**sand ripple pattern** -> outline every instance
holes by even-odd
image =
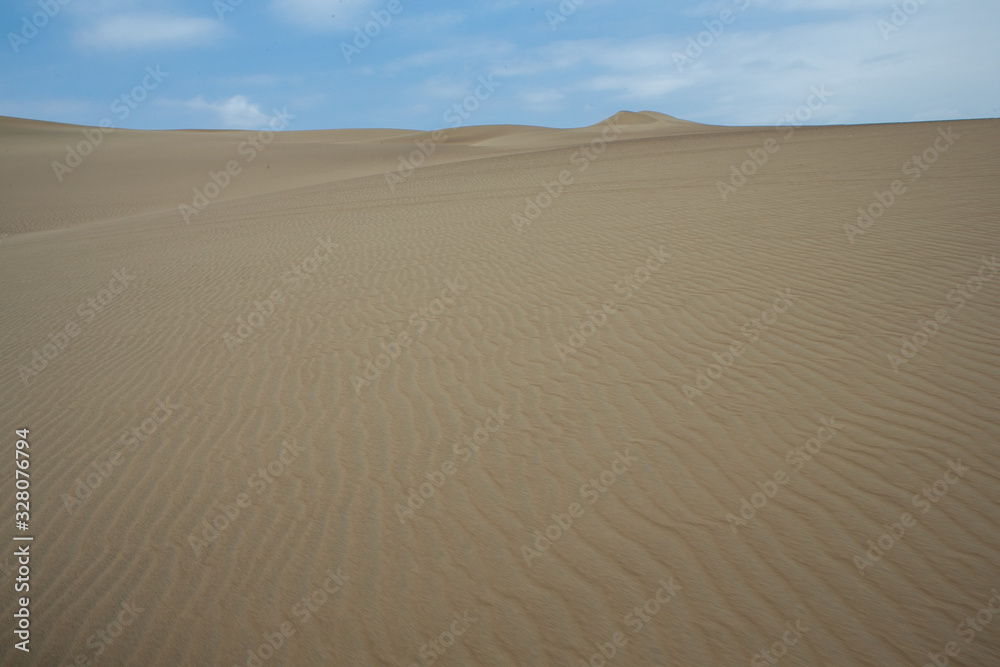
[[[69,664],[80,654],[106,665],[242,665],[286,622],[294,630],[264,665],[427,665],[427,648],[467,612],[474,621],[435,661],[443,665],[579,665],[623,633],[611,665],[769,665],[759,652],[777,646],[789,665],[911,665],[958,641],[961,665],[1000,665],[1000,616],[966,642],[955,629],[1000,589],[1000,374],[1000,279],[969,283],[1000,249],[1000,125],[993,121],[802,129],[726,202],[715,186],[775,131],[681,126],[641,122],[578,172],[573,156],[601,130],[465,132],[391,194],[383,176],[410,136],[366,137],[324,158],[302,141],[275,145],[269,159],[284,169],[278,183],[258,171],[189,225],[157,200],[81,225],[57,227],[54,212],[35,231],[19,213],[1,247],[4,443],[16,428],[31,427],[35,541],[32,553],[32,664]],[[907,192],[851,244],[844,229],[896,179],[906,179]],[[920,179],[910,181],[900,169],[949,125],[962,136]],[[81,332],[26,385],[17,370],[71,320]],[[574,180],[520,232],[511,220],[565,169]],[[78,308],[106,287],[117,269],[135,277],[87,322]],[[896,370],[888,360],[944,307],[949,317]],[[190,542],[242,495],[250,502],[197,554]],[[118,452],[121,458],[85,499],[67,509],[67,496]],[[870,546],[907,511],[917,522],[869,561]],[[144,610],[112,642],[97,639],[129,601]],[[536,540],[576,503],[583,513],[548,543]],[[401,523],[408,495],[444,481]],[[339,568],[346,579],[335,593],[315,595]],[[671,579],[679,588],[669,602],[649,604]],[[156,428],[129,450],[129,432],[146,424]],[[4,498],[13,504],[13,473],[3,467]],[[256,311],[248,339],[227,344]],[[794,624],[806,629],[792,646],[782,642]],[[191,176],[162,186],[184,193]],[[644,271],[660,248],[670,259]],[[14,664],[9,636],[0,663]],[[465,439],[489,434],[475,452]]]

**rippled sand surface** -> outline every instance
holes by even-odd
[[[652,113],[623,113],[591,128],[469,127],[438,134],[385,130],[280,133],[249,158],[240,148],[257,132],[114,132],[59,183],[50,165],[83,137],[78,127],[0,118],[0,247],[3,446],[13,460],[15,429],[28,428],[31,459],[31,654],[13,649],[14,595],[4,595],[2,664],[209,665],[851,665],[1000,665],[1000,334],[1000,122],[994,120],[792,129],[708,127]],[[9,546],[0,573],[11,591],[18,567]],[[11,461],[0,472],[8,508],[15,503]]]

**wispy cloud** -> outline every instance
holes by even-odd
[[[282,20],[312,31],[350,32],[360,23],[374,19],[368,12],[378,9],[385,9],[375,0],[272,0],[269,8]]]
[[[659,98],[688,84],[677,76],[658,74],[638,74],[624,76],[618,75],[607,75],[595,77],[585,82],[581,87],[585,90],[619,92],[619,99],[626,99],[645,100]]]
[[[209,43],[223,35],[223,28],[218,21],[206,18],[182,17],[153,14],[120,15],[107,18],[90,27],[80,30],[76,36],[76,43],[84,47],[102,50],[118,50],[189,46]]]
[[[422,92],[425,97],[436,99],[457,99],[468,94],[468,84],[444,75],[438,75],[424,81],[420,87]]]
[[[558,103],[565,99],[566,95],[559,91],[552,89],[541,89],[539,90],[528,90],[522,91],[519,95],[520,100],[532,109],[547,110],[555,108]]]

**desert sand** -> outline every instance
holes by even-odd
[[[823,127],[710,127],[651,112],[624,112],[588,128],[465,127],[434,133],[402,130],[111,132],[66,172],[54,169],[94,128],[0,118],[0,253],[4,503],[14,512],[16,429],[30,429],[30,528],[8,534],[30,537],[30,655],[14,648],[18,541],[2,554],[3,665],[851,665],[1000,665],[1000,335],[1000,120]]]

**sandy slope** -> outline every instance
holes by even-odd
[[[392,131],[285,132],[249,163],[237,151],[247,132],[115,132],[59,185],[51,168],[82,129],[13,119],[0,120],[0,257],[4,451],[12,452],[15,428],[31,428],[32,650],[27,660],[11,646],[12,597],[4,596],[2,664],[69,665],[78,655],[108,665],[257,665],[254,650],[270,665],[576,665],[604,649],[616,665],[763,665],[770,646],[784,665],[921,665],[956,641],[955,665],[1000,665],[1000,616],[983,611],[977,632],[962,624],[1000,593],[998,308],[1000,271],[982,263],[1000,250],[1000,122],[995,120],[797,129],[706,127],[646,112],[617,116],[621,130],[472,127],[449,131],[422,166],[389,186],[385,174],[432,134]],[[231,159],[242,168],[215,201],[185,224],[177,208]],[[717,184],[766,145],[777,151],[724,201]],[[893,204],[863,231],[847,227],[899,179]],[[925,172],[906,163],[936,143],[947,148]],[[14,506],[13,469],[1,471],[6,507]],[[37,374],[21,380],[36,351],[51,356]],[[602,134],[614,137],[599,155],[580,148]],[[14,582],[10,556],[0,571],[7,591]]]

